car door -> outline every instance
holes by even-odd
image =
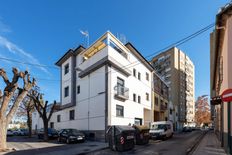
[[[63,130],[61,134],[60,135],[62,141],[65,141],[67,137],[67,130]]]

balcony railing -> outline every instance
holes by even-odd
[[[163,111],[167,110],[167,106],[165,104],[161,104],[160,106],[160,110]]]
[[[123,87],[125,86],[117,85],[114,87],[115,95],[115,97],[117,97],[121,99],[125,100],[129,99],[129,88]]]

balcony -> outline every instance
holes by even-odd
[[[160,105],[160,110],[163,111],[167,110],[167,105],[163,104]]]
[[[125,86],[117,85],[114,87],[114,89],[115,93],[114,91],[115,97],[116,97],[120,99],[125,100],[129,99],[129,88],[123,87]]]

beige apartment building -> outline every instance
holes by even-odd
[[[166,121],[168,120],[169,112],[168,105],[169,101],[168,92],[168,87],[166,83],[155,73],[153,73],[153,80],[152,87],[153,85],[152,92],[152,120],[155,121]],[[170,112],[172,116],[172,111],[170,111]]]
[[[211,105],[212,117],[214,124],[215,128],[214,128],[221,142],[221,144],[227,152],[228,154],[232,154],[232,113],[231,115],[232,107],[232,102],[223,102],[221,99],[222,93],[226,90],[232,88],[232,30],[232,3],[220,9],[219,13],[216,15],[215,30],[211,33],[210,38],[210,71],[211,83],[210,81],[211,87]],[[227,94],[230,95],[232,94]]]
[[[194,64],[190,59],[184,52],[174,46],[173,48],[159,54],[152,59],[151,63],[155,69],[155,72],[165,81],[169,88],[169,93],[168,91],[169,97],[169,120],[173,122],[176,130],[181,130],[185,125],[192,126],[194,125],[195,109],[195,103],[194,101],[195,95],[194,68]]]

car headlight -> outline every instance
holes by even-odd
[[[73,139],[77,137],[74,136],[70,136],[69,138]]]

